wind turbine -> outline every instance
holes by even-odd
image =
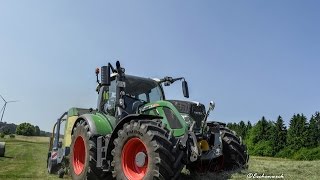
[[[5,103],[0,112],[2,111],[1,119],[0,122],[2,122],[2,121],[6,107],[8,103],[16,102],[18,101],[6,101],[0,94],[0,96]]]

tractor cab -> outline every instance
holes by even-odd
[[[177,81],[183,80],[182,83],[182,88],[184,97],[188,98],[189,96],[188,86],[187,83],[183,77],[178,78],[166,77],[157,80],[153,79],[140,77],[129,75],[125,75],[125,69],[121,67],[118,61],[115,69],[109,62],[108,66],[101,66],[101,83],[98,76],[100,72],[99,68],[96,69],[96,74],[98,86],[96,89],[99,95],[97,108],[98,112],[103,112],[111,116],[115,116],[118,121],[128,115],[138,113],[140,107],[148,103],[153,103],[165,100],[162,84],[168,86]]]
[[[130,75],[126,75],[123,82],[123,90],[121,94],[123,101],[123,107],[120,119],[130,114],[134,114],[138,112],[139,107],[143,106],[144,104],[157,101],[164,100],[164,96],[163,91],[161,87],[158,83],[153,80],[148,78],[144,78]],[[116,114],[117,98],[117,86],[119,86],[119,81],[114,77],[116,76],[111,76],[110,84],[107,88],[103,88],[99,92],[99,102],[98,107],[100,107],[102,111],[113,116]]]

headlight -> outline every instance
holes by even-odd
[[[189,127],[193,121],[192,118],[188,115],[182,114],[182,116],[185,121],[188,125]]]

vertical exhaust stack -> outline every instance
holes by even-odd
[[[101,69],[101,82],[102,86],[109,86],[110,84],[110,66],[102,66]]]
[[[110,86],[111,77],[110,76],[110,68],[114,69],[111,67],[109,63],[107,66],[102,66],[101,69],[101,83],[100,83],[98,78],[99,70],[96,70],[96,73],[98,85],[97,91],[99,95],[97,107],[98,111],[104,111],[104,107],[103,107],[105,102],[103,100],[103,93],[104,93],[108,90],[108,86]]]

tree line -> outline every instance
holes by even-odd
[[[31,125],[33,124],[28,123],[24,122],[26,123],[21,123],[21,124],[17,126],[16,130],[16,134],[18,135],[31,136],[40,136],[40,134],[41,132],[39,127],[37,126]]]
[[[241,136],[247,147],[250,155],[265,156],[275,157],[290,158],[300,160],[309,160],[320,159],[320,112],[315,112],[308,121],[307,117],[303,114],[294,114],[290,121],[288,129],[285,125],[283,119],[280,115],[275,122],[267,119],[264,116],[255,124],[253,126],[249,120],[246,124],[243,120],[238,123],[228,123],[226,126],[235,131],[237,135]]]
[[[41,130],[40,129],[37,125],[33,125],[29,123],[22,123],[19,125],[17,125],[13,123],[0,122],[0,134],[5,135],[15,134],[27,136],[44,136],[49,137],[53,134],[52,133]]]

